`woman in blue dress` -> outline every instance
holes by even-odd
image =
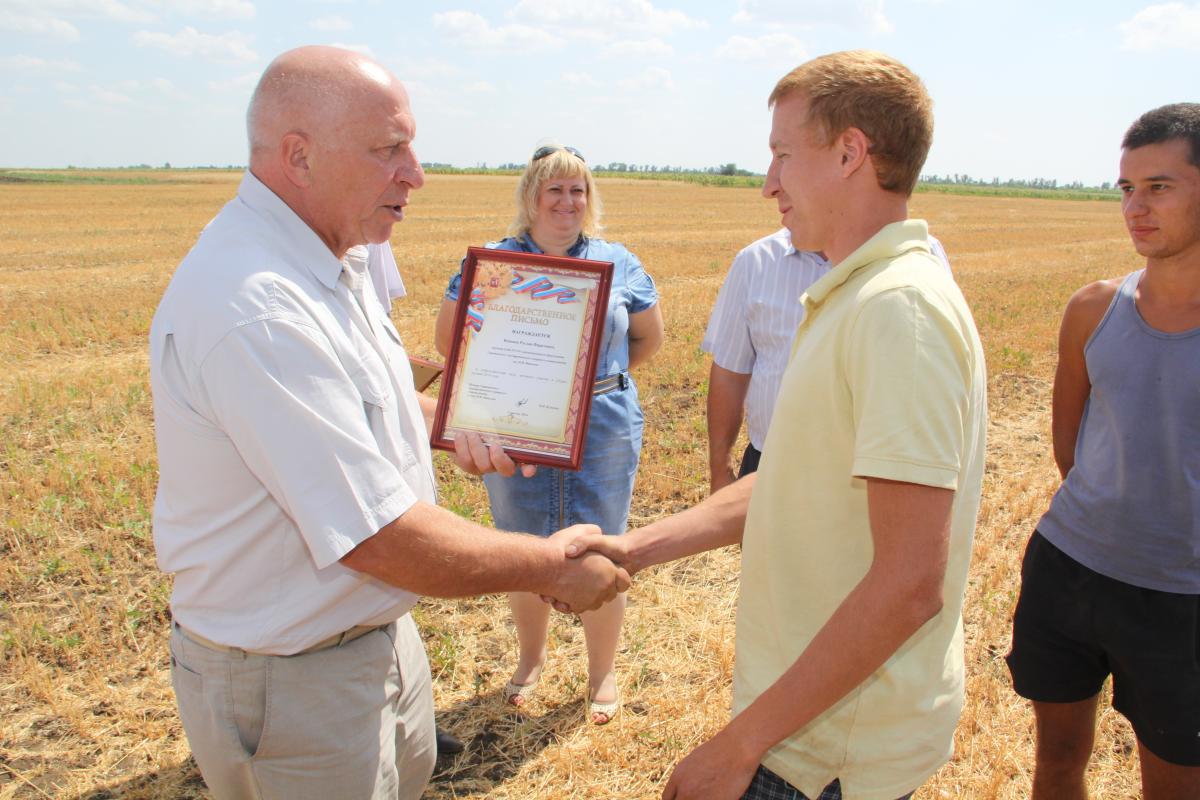
[[[578,472],[542,467],[532,477],[484,475],[494,523],[499,528],[545,536],[577,523],[597,524],[605,534],[617,535],[625,532],[642,439],[643,417],[629,369],[647,361],[662,344],[663,326],[655,285],[635,255],[620,244],[599,239],[601,203],[591,171],[577,150],[552,144],[535,151],[517,186],[517,212],[506,239],[486,244],[492,248],[614,262],[614,272],[582,467]],[[581,614],[588,652],[589,700],[592,723],[604,724],[611,720],[620,704],[614,663],[626,601],[623,593],[600,609]],[[504,692],[508,702],[519,707],[533,694],[545,660],[550,607],[534,594],[510,593],[510,604],[518,636],[519,662]],[[437,319],[436,347],[446,356],[454,334],[453,319],[461,283],[461,272],[451,279]]]

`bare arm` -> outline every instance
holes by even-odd
[[[597,532],[595,526],[577,526],[548,539],[504,533],[475,524],[428,503],[418,502],[401,516],[364,541],[340,560],[344,565],[415,593],[441,597],[458,597],[508,591],[534,592],[553,597],[574,611],[594,609],[628,587],[628,575],[599,555],[567,560],[564,553],[565,542],[582,532]]]
[[[643,311],[630,314],[628,331],[629,345],[629,367],[632,368],[647,362],[661,347],[664,337],[664,325],[660,305],[656,304]]]
[[[444,357],[448,357],[453,338],[453,324],[457,302],[447,299],[443,299],[435,323],[435,348]]]
[[[731,452],[742,424],[745,402],[751,375],[735,372],[719,366],[714,362],[710,369],[707,405],[707,425],[709,449],[710,494],[737,480]]]
[[[937,614],[943,605],[942,590],[948,557],[950,520],[954,491],[914,484],[868,479],[868,503],[874,558],[865,576],[846,597],[805,650],[781,677],[712,739],[679,764],[664,793],[664,798],[740,797],[767,750],[823,713],[882,666],[920,627]]]
[[[1079,427],[1091,387],[1090,379],[1087,372],[1084,349],[1088,340],[1101,320],[1119,286],[1119,280],[1098,281],[1080,289],[1070,299],[1064,312],[1059,338],[1059,358],[1054,381],[1052,408],[1052,429],[1054,458],[1063,479],[1073,466]]]
[[[424,421],[427,435],[432,435],[433,426],[437,403],[436,399],[422,392],[417,392],[417,398]]]
[[[650,565],[666,562],[720,547],[741,543],[747,510],[756,475],[752,474],[733,483],[693,507],[621,536],[607,536],[592,534],[578,537],[566,549],[570,557],[589,550],[602,553],[623,567],[630,576]]]

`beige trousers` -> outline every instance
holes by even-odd
[[[409,614],[395,624],[337,647],[297,656],[252,655],[241,651],[219,652],[194,642],[178,629],[172,629],[170,645],[173,684],[185,733],[205,781],[216,800],[418,800],[432,774],[436,753],[430,673],[421,640]]]

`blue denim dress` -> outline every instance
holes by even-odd
[[[655,284],[636,256],[620,244],[583,236],[566,254],[571,257],[614,262],[614,270],[602,346],[597,364],[596,380],[622,375],[615,390],[593,397],[582,467],[578,472],[540,466],[534,478],[523,478],[519,473],[509,479],[494,473],[484,476],[494,523],[498,528],[547,536],[566,526],[581,523],[597,524],[606,535],[625,532],[642,440],[643,418],[634,383],[628,373],[629,341],[628,337],[629,315],[651,308],[658,300]],[[543,252],[526,234],[486,244],[488,248],[535,253]],[[461,284],[461,272],[452,277],[444,297],[456,302]]]

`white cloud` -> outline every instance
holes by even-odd
[[[30,12],[46,16],[69,16],[92,18],[98,17],[127,23],[152,21],[155,16],[151,11],[137,8],[117,0],[5,0],[4,4],[12,8],[22,8]]]
[[[370,45],[363,43],[330,42],[329,46],[335,47],[355,52],[373,59],[375,59],[375,55]]]
[[[609,0],[605,3],[594,0],[520,0],[509,13],[509,18],[555,29],[564,29],[572,35],[587,38],[595,34],[605,38],[621,33],[634,32],[641,35],[666,35],[681,30],[707,27],[707,22],[689,16],[683,11],[672,9],[660,9],[648,0]]]
[[[58,92],[69,94],[75,93],[79,91],[79,87],[72,83],[64,81],[54,81],[51,86]]]
[[[79,41],[80,36],[79,30],[72,24],[64,20],[40,14],[22,14],[0,8],[0,30],[10,31],[25,36],[42,36],[69,42]]]
[[[884,12],[884,0],[739,0],[739,10],[734,17],[734,22],[753,22],[805,29],[820,25],[832,25],[858,31],[868,31],[874,33],[890,33],[894,28]]]
[[[67,41],[78,41],[81,33],[71,20],[104,19],[119,23],[149,23],[159,20],[165,11],[187,15],[245,19],[254,17],[256,13],[255,5],[248,0],[133,0],[127,3],[120,0],[0,0],[0,30],[9,30],[24,34],[48,36]]]
[[[456,10],[435,14],[433,18],[434,27],[449,38],[479,49],[502,49],[517,52],[526,52],[559,48],[564,44],[558,37],[537,28],[521,24],[515,24],[493,27],[478,13]]]
[[[170,0],[164,5],[171,10],[182,14],[199,15],[220,18],[250,19],[256,16],[256,6],[247,0]]]
[[[107,18],[115,21],[130,23],[151,21],[155,16],[151,11],[135,8],[118,0],[46,0],[43,7],[60,9],[67,13],[73,12],[88,16],[97,16]]]
[[[462,68],[450,62],[438,59],[426,59],[421,61],[411,62],[395,61],[395,74],[406,83],[419,80],[432,80],[453,78],[462,74]]]
[[[353,23],[349,20],[343,17],[336,15],[330,15],[311,20],[307,25],[312,29],[322,31],[343,31],[353,29]]]
[[[620,86],[626,89],[634,90],[655,89],[673,90],[675,85],[669,71],[660,67],[649,67],[638,75],[621,81]]]
[[[465,92],[492,94],[497,91],[496,87],[488,81],[480,81],[462,86],[461,90]]]
[[[756,37],[749,37],[737,35],[731,37],[717,49],[717,57],[727,60],[741,62],[764,61],[776,62],[781,61],[799,63],[808,58],[807,51],[801,40],[787,33],[778,32]]]
[[[186,94],[177,87],[173,82],[168,79],[159,77],[147,80],[142,83],[141,88],[148,90],[168,98],[179,99],[186,97]]]
[[[99,86],[94,85],[89,88],[90,99],[94,102],[102,106],[123,105],[129,105],[134,103],[133,98],[126,94]]]
[[[79,71],[81,67],[79,63],[69,59],[57,60],[18,54],[16,55],[0,57],[0,70],[16,72],[33,72],[41,74]]]
[[[598,87],[602,85],[600,81],[597,80],[589,74],[580,72],[567,71],[560,75],[560,80],[566,84],[593,87]]]
[[[133,36],[133,41],[139,46],[164,50],[174,55],[185,57],[197,57],[220,62],[254,61],[258,59],[258,55],[250,47],[250,37],[245,34],[234,31],[217,35],[202,33],[189,26],[174,35],[160,32],[138,31]]]
[[[1166,49],[1200,49],[1200,3],[1190,6],[1177,1],[1149,6],[1140,11],[1129,20],[1117,26],[1122,35],[1122,49],[1135,51],[1150,51]]]
[[[230,79],[207,81],[208,89],[218,93],[231,92],[241,92],[247,94],[256,86],[260,76],[260,72],[250,72]]]
[[[673,48],[658,37],[643,40],[631,39],[614,42],[606,47],[604,51],[605,56],[614,58],[639,57],[668,57],[674,54]]]

